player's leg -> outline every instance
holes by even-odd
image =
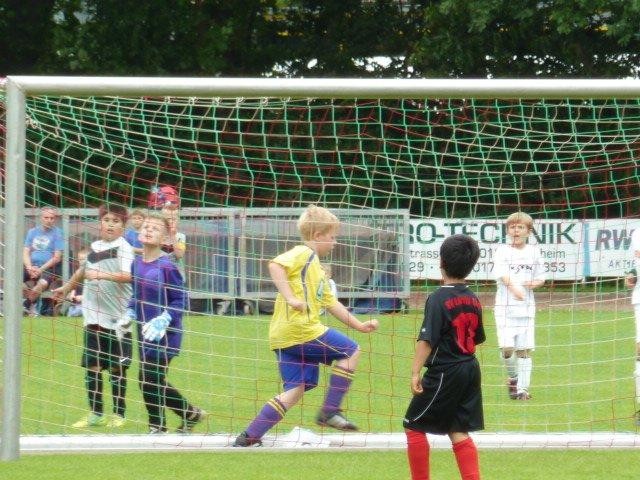
[[[191,404],[171,383],[167,381],[165,376],[164,394],[166,407],[168,408],[181,418],[181,423],[175,432],[184,434],[191,433],[194,427],[206,418],[206,413],[201,409]],[[171,359],[169,358],[166,363],[165,375],[168,375],[168,370]]]
[[[472,439],[468,434],[469,431],[475,431],[484,429],[484,422],[481,387],[481,376],[479,364],[475,358],[472,362],[465,362],[459,366],[459,376],[458,381],[463,392],[457,401],[457,408],[450,422],[451,430],[448,435],[451,440],[453,449],[462,479],[475,480],[480,479],[478,455],[477,449]]]
[[[407,438],[407,456],[412,480],[429,480],[429,462],[430,448],[426,434],[420,431],[405,429],[405,433]]]
[[[334,361],[324,401],[315,422],[321,425],[342,430],[352,431],[357,430],[357,426],[345,418],[341,410],[342,403],[351,386],[360,355],[360,350],[357,344],[351,339],[337,330],[330,329],[315,341],[320,349],[318,353],[321,357],[316,357],[320,363],[331,365]]]
[[[108,423],[108,427],[118,428],[125,425],[127,378],[127,370],[131,363],[132,353],[132,333],[126,333],[120,340],[115,332],[110,332],[110,369],[109,367],[111,389],[113,402],[113,416]]]
[[[139,382],[148,416],[149,433],[166,433],[165,410],[166,366],[156,359],[148,358],[141,358],[139,377]]]
[[[85,367],[85,382],[90,412],[89,414],[71,425],[75,428],[82,428],[106,425],[106,419],[103,414],[103,396],[102,359],[103,351],[101,343],[100,333],[97,326],[89,325],[84,330],[84,346],[81,366]]]
[[[449,436],[460,473],[462,480],[479,480],[480,476],[479,461],[477,448],[471,437],[466,432],[450,432]]]
[[[258,414],[249,425],[235,440],[233,447],[247,447],[253,445],[261,445],[261,438],[274,426],[283,419],[289,409],[299,402],[305,391],[315,387],[318,380],[319,372],[318,363],[303,363],[303,355],[305,344],[301,344],[275,351],[277,357],[280,374],[283,381],[284,391],[266,402]]]
[[[517,358],[515,354],[515,335],[512,328],[509,325],[506,318],[498,318],[496,320],[496,327],[501,359],[505,367],[507,374],[507,382],[508,394],[511,399],[517,398],[517,380],[518,375],[517,368]]]
[[[516,349],[518,374],[517,391],[517,400],[527,400],[531,399],[530,390],[533,363],[531,354],[535,346],[534,335],[534,323],[533,319],[521,319],[521,325],[516,336]]]

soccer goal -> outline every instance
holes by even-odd
[[[263,404],[281,389],[275,358],[268,348],[267,333],[274,292],[265,269],[268,260],[298,242],[295,219],[309,203],[331,208],[342,221],[338,247],[328,261],[341,300],[362,318],[378,317],[382,329],[370,337],[348,330],[362,348],[362,360],[344,407],[361,432],[337,433],[315,427],[313,420],[322,399],[326,375],[268,436],[264,445],[278,447],[402,448],[402,418],[409,399],[410,363],[426,295],[439,285],[438,247],[449,234],[468,233],[479,241],[482,255],[469,280],[485,305],[486,344],[479,351],[483,380],[486,430],[475,437],[480,447],[567,447],[638,446],[635,381],[636,337],[630,294],[621,278],[636,265],[629,248],[640,205],[640,82],[629,80],[450,80],[263,79],[8,77],[0,93],[0,116],[6,143],[3,185],[3,359],[2,459],[16,458],[21,450],[227,448]],[[137,361],[130,368],[126,424],[118,428],[98,427],[75,429],[70,425],[88,411],[82,367],[82,319],[50,315],[44,306],[39,317],[22,316],[22,255],[25,230],[37,223],[38,207],[56,206],[65,239],[63,276],[73,271],[76,252],[98,237],[97,207],[106,201],[145,210],[154,187],[167,185],[179,192],[180,231],[187,237],[183,271],[191,297],[181,355],[173,362],[169,380],[209,414],[191,435],[147,436],[146,412],[136,383]],[[537,292],[536,340],[529,402],[510,400],[505,383],[506,373],[499,357],[492,310],[495,287],[492,274],[495,249],[506,240],[505,217],[520,209],[534,217],[534,230],[529,241],[540,249],[547,281]],[[110,410],[109,384],[105,381],[105,412]],[[327,316],[326,323],[339,329],[341,324]]]

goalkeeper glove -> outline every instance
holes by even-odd
[[[122,340],[125,334],[130,331],[130,328],[133,321],[136,321],[136,311],[128,307],[125,312],[118,320],[116,327],[116,332],[118,339]]]
[[[145,341],[154,342],[158,341],[164,337],[168,326],[171,320],[171,316],[165,309],[161,314],[146,323],[142,326],[142,334]]]

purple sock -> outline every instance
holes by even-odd
[[[333,413],[339,411],[344,396],[348,391],[354,376],[354,371],[335,366],[332,368],[332,374],[330,378],[328,390],[322,408],[322,413]]]
[[[282,403],[277,399],[273,398],[266,403],[258,414],[246,429],[247,436],[252,439],[260,439],[263,435],[283,418],[286,412],[286,409]]]

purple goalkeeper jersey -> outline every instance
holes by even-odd
[[[168,359],[177,355],[180,350],[182,335],[182,320],[183,312],[186,306],[187,295],[184,286],[183,279],[176,266],[168,257],[164,255],[153,261],[147,263],[140,257],[136,257],[132,265],[132,277],[133,295],[128,307],[135,309],[137,320],[139,345],[141,359],[148,361],[160,358]],[[149,342],[143,339],[141,332],[141,326],[161,314],[165,309],[169,312],[171,319],[165,336],[156,342]]]

